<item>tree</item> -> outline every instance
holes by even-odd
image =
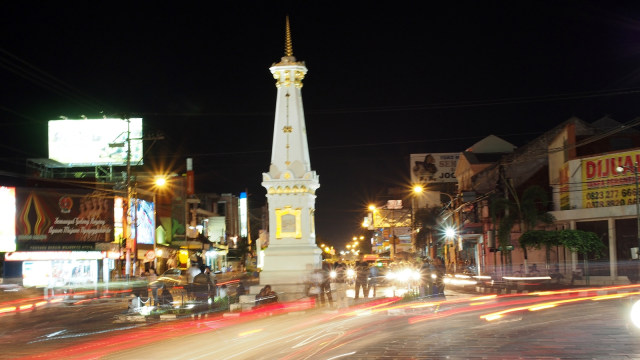
[[[251,245],[248,241],[248,237],[240,237],[239,240],[237,247],[237,251],[238,257],[240,261],[241,267],[245,267],[246,265],[247,259],[249,255],[250,257],[252,252]]]
[[[509,248],[511,244],[511,233],[516,220],[516,216],[517,210],[515,204],[508,199],[503,197],[493,197],[490,201],[490,215],[495,228],[497,227],[496,235],[497,241],[497,248],[500,249],[501,255],[501,260],[502,264],[507,263],[509,266],[511,263],[511,254]]]
[[[522,234],[519,240],[520,245],[523,249],[528,248],[533,248],[540,249],[543,245],[545,248],[545,267],[548,272],[550,261],[550,255],[552,246],[561,245],[559,238],[556,231],[536,230],[529,230]]]
[[[549,202],[546,191],[539,186],[535,185],[527,188],[523,193],[521,202],[518,204],[519,216],[521,223],[521,229],[522,233],[521,237],[528,231],[532,231],[540,224],[553,224],[555,218],[546,210],[548,206]],[[539,239],[538,248],[544,243],[546,252],[546,262],[545,266],[548,270],[550,250],[553,242],[551,238],[543,236]],[[523,248],[525,273],[528,272],[527,260],[528,260],[527,248],[526,244],[520,243],[522,250]]]
[[[557,231],[558,241],[564,246],[574,252],[583,254],[584,270],[587,284],[589,283],[588,268],[588,257],[591,253],[595,259],[600,258],[603,254],[605,247],[601,240],[595,233],[578,230],[562,230]]]
[[[437,224],[437,220],[440,213],[440,209],[436,207],[427,207],[423,208],[417,209],[414,215],[415,217],[415,230],[417,231],[416,238],[416,248],[421,249],[425,249],[427,245],[428,241],[432,236]]]
[[[547,193],[542,187],[535,185],[528,187],[520,197],[513,187],[507,181],[507,186],[509,197],[494,197],[490,204],[490,211],[493,222],[498,225],[497,236],[500,250],[505,254],[507,263],[511,265],[511,254],[507,247],[511,245],[511,234],[516,223],[520,223],[520,229],[523,234],[527,231],[532,230],[541,223],[552,224],[554,220],[553,216],[546,211],[548,204]],[[525,242],[519,241],[524,253],[524,263],[525,273],[528,272],[528,259],[527,248],[530,244],[529,242],[538,239],[538,237],[529,236]]]

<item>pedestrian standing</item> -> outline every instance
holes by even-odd
[[[378,281],[379,273],[378,267],[373,264],[369,269],[369,274],[367,288],[368,288],[367,293],[368,295],[373,289],[372,296],[374,298],[376,297],[377,285]]]
[[[320,295],[322,287],[323,278],[322,273],[320,269],[315,269],[309,276],[308,292],[308,296],[313,299],[316,306],[318,306],[318,299]]]
[[[149,284],[150,288],[151,288],[153,301],[153,305],[158,306],[158,293],[159,283],[157,280],[157,276],[156,272],[154,268],[150,268],[149,271],[149,277],[148,275]]]
[[[214,286],[210,278],[209,273],[210,272],[209,268],[203,265],[201,268],[201,273],[194,277],[193,285],[195,297],[197,304],[196,309],[199,309],[196,312],[208,310],[209,308],[209,300],[211,296],[212,290]]]
[[[444,296],[444,292],[445,284],[444,285],[445,268],[444,263],[441,258],[436,258],[433,263],[435,270],[436,276],[434,287],[433,295]]]
[[[202,272],[197,263],[198,262],[191,262],[191,267],[188,269],[187,274],[187,280],[189,284],[193,284],[193,282],[194,278]]]
[[[326,304],[325,303],[325,296],[329,306],[332,306],[333,299],[332,297],[331,288],[330,283],[331,285],[330,271],[331,273],[331,264],[324,262],[322,264],[322,269],[321,273],[323,278],[320,287],[320,296],[322,305]]]
[[[360,288],[362,288],[363,295],[365,299],[368,297],[368,290],[367,286],[369,271],[366,263],[360,262],[356,262],[356,271],[355,290],[355,294],[354,299],[359,299]]]
[[[336,276],[334,280],[335,287],[336,301],[336,306],[339,308],[344,308],[348,307],[348,299],[346,295],[347,286],[346,281],[346,264],[339,262],[336,263],[334,268],[336,272]]]
[[[170,256],[167,261],[166,264],[168,269],[172,269],[177,267],[176,262],[177,264],[177,262],[174,256]]]
[[[191,266],[187,271],[187,292],[190,297],[194,296],[194,278],[202,272],[198,266],[197,262],[193,261],[191,262]]]

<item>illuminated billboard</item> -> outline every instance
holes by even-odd
[[[457,182],[455,175],[455,170],[461,153],[432,153],[430,154],[411,154],[410,158],[411,180],[413,184],[444,183],[453,182]]]
[[[105,164],[112,165],[126,165],[128,148],[127,139],[127,121],[122,119],[81,119],[79,120],[49,120],[48,125],[48,138],[49,158],[64,164],[82,166],[89,166]],[[129,125],[131,152],[130,163],[141,164],[143,156],[142,129],[142,118],[131,118]]]
[[[113,241],[114,232],[113,228],[114,218],[114,198],[102,192],[64,189],[24,189],[18,188],[16,192],[16,213],[17,241],[58,242],[70,243],[83,242],[109,242]]]
[[[226,224],[224,216],[217,216],[213,217],[209,217],[207,223],[207,234],[209,241],[216,243],[225,243],[226,233]]]
[[[114,241],[119,244],[122,244],[125,237],[124,230],[124,205],[125,199],[117,195],[114,199]]]
[[[247,192],[240,192],[239,204],[240,224],[240,237],[248,237],[248,220],[247,197]]]
[[[154,244],[155,234],[155,216],[154,203],[139,199],[137,201],[137,210],[135,210],[133,206],[130,206],[131,212],[127,215],[129,216],[130,232],[132,240],[136,238],[136,229],[137,231],[137,244]],[[137,226],[135,226],[137,220]]]
[[[8,187],[0,186],[0,252],[10,252],[16,250],[16,233],[15,218],[16,208],[15,187]]]

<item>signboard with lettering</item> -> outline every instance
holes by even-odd
[[[114,197],[102,192],[64,189],[24,189],[18,188],[16,192],[16,218],[17,238],[18,242],[33,241],[68,243],[73,242],[110,242],[114,240]]]
[[[430,154],[411,154],[410,158],[411,180],[413,184],[444,183],[453,182],[457,182],[455,175],[455,170],[461,153],[432,153]]]
[[[640,163],[640,151],[631,151],[605,155],[596,157],[586,158],[581,160],[582,175],[582,198],[583,208],[593,208],[635,204],[636,198],[635,179],[634,164]],[[620,166],[623,167],[623,171],[619,173],[615,170]]]

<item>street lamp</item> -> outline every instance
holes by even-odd
[[[455,228],[451,227],[446,227],[444,233],[446,238],[452,239],[455,237],[456,233],[456,232]]]
[[[162,176],[156,176],[155,180],[154,182],[157,187],[164,187],[165,184],[166,186],[166,177]]]
[[[157,191],[164,189],[167,183],[167,178],[163,175],[155,175],[153,183],[154,183],[153,188],[153,201],[154,207],[153,209],[154,213],[153,215],[155,227],[153,237],[154,266],[156,273],[158,272],[157,265],[157,259],[162,253],[158,254],[157,247],[157,238],[156,229],[158,228],[157,207],[158,209],[157,198]]]
[[[637,228],[637,235],[638,249],[636,253],[637,254],[637,258],[640,262],[640,207],[639,196],[640,192],[638,175],[639,177],[639,171],[638,162],[634,162],[633,166],[618,166],[615,171],[619,174],[624,172],[627,170],[633,171],[635,180],[635,204],[636,208]]]
[[[413,193],[411,200],[411,226],[412,226],[411,230],[412,242],[413,246],[417,249],[418,244],[417,243],[417,236],[415,216],[416,216],[416,209],[415,202],[415,198],[423,193],[424,189],[422,185],[414,185],[412,189]],[[420,254],[424,250],[426,254],[426,249],[421,249],[420,250]],[[426,243],[424,247],[426,248]]]

